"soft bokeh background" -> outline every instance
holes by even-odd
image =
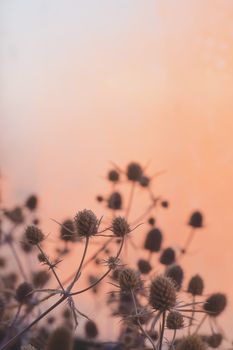
[[[233,99],[233,2],[228,0],[144,0],[88,0],[84,1],[58,0],[2,0],[0,4],[1,28],[0,66],[1,164],[3,175],[4,200],[8,203],[20,202],[31,192],[38,192],[41,198],[40,207],[44,228],[49,231],[58,229],[50,218],[62,218],[84,207],[96,208],[94,197],[96,193],[107,191],[103,178],[112,160],[124,166],[131,160],[137,160],[144,164],[151,159],[149,173],[165,169],[166,173],[155,181],[155,190],[170,200],[172,206],[166,214],[161,214],[160,222],[171,242],[183,242],[188,231],[185,225],[192,209],[200,208],[205,214],[205,229],[196,237],[190,254],[186,259],[190,275],[199,271],[206,279],[206,293],[213,291],[226,291],[232,304],[233,193],[232,179],[233,175],[233,119],[232,115]],[[232,305],[220,319],[227,333],[231,334]]]

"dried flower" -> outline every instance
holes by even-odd
[[[139,181],[142,175],[142,169],[140,165],[137,163],[133,162],[129,164],[127,168],[127,176],[128,180],[133,181]]]
[[[196,211],[192,213],[188,223],[188,225],[192,226],[194,228],[199,228],[203,227],[203,216],[201,212],[200,211]]]
[[[225,295],[226,294],[218,293],[214,293],[216,294],[212,294],[209,298],[208,297],[204,305],[204,310],[210,315],[208,316],[216,317],[220,315],[224,310],[227,304],[227,299]]]
[[[175,252],[173,248],[168,248],[164,249],[160,257],[160,263],[165,265],[169,265],[174,263],[175,261]]]
[[[32,285],[26,282],[24,282],[20,284],[16,290],[16,295],[15,297],[18,302],[22,304],[27,304],[30,300],[32,297],[33,288]]]
[[[37,207],[38,201],[37,196],[33,195],[31,195],[31,197],[30,195],[26,201],[25,205],[29,210],[34,211]]]
[[[213,333],[213,334],[207,337],[206,341],[209,346],[209,347],[213,348],[217,348],[221,345],[223,338],[222,334],[218,333]]]
[[[92,339],[96,338],[98,335],[98,330],[97,326],[95,322],[91,320],[87,320],[84,327],[85,331],[86,337]]]
[[[154,226],[156,221],[155,222],[155,218],[151,217],[148,219],[148,223],[152,226]]]
[[[27,227],[25,233],[25,237],[28,243],[32,245],[36,245],[40,243],[44,239],[44,235],[43,232],[37,227],[32,225]]]
[[[132,269],[128,268],[124,268],[119,271],[118,279],[120,287],[122,291],[126,291],[135,290],[133,291],[140,289],[142,286],[142,282],[140,278],[140,276],[138,272]]]
[[[120,210],[122,206],[122,197],[120,193],[118,192],[113,192],[108,199],[108,208],[111,209],[116,210]]]
[[[150,288],[149,298],[149,302],[153,309],[163,312],[175,306],[176,302],[176,289],[174,284],[172,280],[166,276],[160,275],[155,278],[151,283]]]
[[[32,281],[35,288],[40,288],[44,286],[49,280],[50,279],[50,275],[47,271],[43,270],[39,271],[37,271],[33,274]]]
[[[148,176],[142,175],[139,180],[139,184],[143,187],[148,187],[150,183],[150,178]]]
[[[23,214],[22,209],[21,207],[15,207],[15,208],[9,211],[8,210],[4,211],[5,216],[14,223],[17,224],[22,224],[24,222],[24,218]]]
[[[167,317],[166,322],[167,328],[170,329],[175,330],[180,329],[184,327],[184,321],[183,317],[181,313],[177,311],[170,311]]]
[[[64,349],[68,350],[72,350],[73,348],[73,339],[72,334],[69,329],[68,329],[65,327],[60,327],[56,329],[55,329],[51,335],[50,336],[48,342],[48,346],[47,344],[46,350],[64,350]]]
[[[62,240],[67,241],[75,241],[75,233],[74,224],[72,220],[68,219],[62,223],[62,225],[60,231],[60,236]]]
[[[200,337],[201,336],[195,335],[189,335],[191,336],[184,337],[178,345],[177,348],[177,350],[206,350],[206,346],[205,344]]]
[[[168,266],[165,272],[165,275],[173,280],[174,283],[177,290],[180,290],[181,288],[184,276],[184,274],[183,270],[180,266],[176,264],[171,264],[173,265]]]
[[[114,168],[112,171],[111,169],[108,173],[108,180],[112,182],[118,182],[119,180],[119,176],[120,176],[118,172],[118,170],[117,172]]]
[[[119,237],[123,237],[129,233],[130,233],[130,227],[126,219],[123,217],[117,216],[119,217],[114,218],[112,222],[112,231],[114,234],[115,235]]]
[[[160,250],[162,242],[163,236],[162,237],[162,232],[157,228],[152,228],[148,233],[146,237],[145,243],[144,244],[144,248],[152,252],[157,252]]]
[[[163,200],[162,202],[161,200],[161,206],[164,208],[168,208],[169,206],[169,202],[167,200]]]
[[[137,264],[138,266],[139,271],[143,274],[148,274],[151,270],[152,269],[151,265],[148,261],[144,259],[140,259]]]
[[[85,209],[83,210],[78,212],[74,219],[75,226],[77,231],[77,234],[82,237],[89,237],[94,235],[97,234],[98,228],[98,220],[95,214],[90,210]]]
[[[202,295],[204,287],[204,284],[203,280],[200,275],[196,274],[198,275],[193,276],[190,280],[188,286],[188,293],[190,293],[194,296],[198,295]]]

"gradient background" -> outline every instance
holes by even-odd
[[[151,159],[149,171],[168,170],[156,183],[156,192],[171,200],[171,208],[159,218],[170,242],[184,242],[187,229],[185,224],[191,211],[198,208],[205,213],[205,229],[196,236],[192,248],[192,253],[184,259],[189,268],[188,275],[199,271],[206,280],[206,293],[214,291],[226,291],[232,304],[220,319],[225,331],[231,335],[232,310],[233,186],[233,115],[233,2],[229,0],[156,0],[87,0],[83,1],[59,0],[1,0],[0,5],[1,46],[0,51],[0,105],[1,121],[0,136],[1,168],[3,173],[4,199],[7,203],[21,202],[30,192],[39,192],[41,199],[41,212],[44,228],[49,231],[58,229],[50,220],[51,217],[59,219],[84,207],[96,208],[94,197],[96,193],[108,191],[101,177],[105,175],[110,159],[123,166],[131,160],[137,160],[144,164]]]

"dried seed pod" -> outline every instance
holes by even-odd
[[[68,328],[64,327],[60,327],[56,329],[55,329],[51,335],[50,335],[46,349],[47,350],[64,350],[64,349],[68,350],[72,350],[73,348],[73,338],[72,334]]]
[[[149,296],[149,302],[153,309],[163,312],[175,306],[176,302],[176,289],[174,284],[172,280],[165,276],[161,275],[159,276],[158,276],[151,282]]]
[[[201,212],[200,211],[196,211],[192,213],[189,220],[188,225],[194,228],[199,228],[203,227],[203,216]]]
[[[166,265],[170,265],[174,263],[176,258],[176,257],[174,249],[169,247],[169,248],[164,249],[160,257],[160,263]]]
[[[163,208],[168,208],[169,206],[169,202],[166,200],[162,200],[164,201],[160,201],[162,202],[160,203]]]
[[[227,299],[225,295],[226,294],[218,293],[214,293],[216,294],[212,294],[209,298],[208,297],[204,305],[204,310],[212,317],[216,317],[220,315],[224,310],[227,304]]]
[[[144,248],[152,252],[157,252],[160,250],[162,242],[163,236],[162,237],[162,232],[157,228],[152,228],[148,233],[146,237],[145,243],[144,244]]]
[[[156,221],[155,218],[151,217],[148,219],[148,223],[152,226],[154,226]]]
[[[190,280],[188,286],[188,293],[190,293],[194,296],[198,295],[202,295],[203,294],[204,284],[203,280],[200,275],[196,274],[198,275],[193,276]]]
[[[73,221],[69,219],[66,219],[62,224],[60,231],[60,236],[62,240],[67,241],[75,241],[75,230]]]
[[[171,264],[173,265],[168,266],[165,272],[165,275],[173,280],[174,283],[177,290],[179,291],[181,288],[184,276],[184,274],[183,270],[180,266],[176,264]]]
[[[40,243],[44,239],[44,235],[42,231],[37,227],[33,225],[31,225],[27,227],[25,233],[25,237],[28,243],[32,245],[36,245]]]
[[[104,200],[103,196],[99,195],[98,196],[97,194],[96,199],[98,202],[103,202]]]
[[[22,304],[26,304],[31,300],[32,296],[33,289],[32,285],[26,282],[24,282],[20,284],[16,290],[16,295],[15,297],[18,302]]]
[[[221,345],[223,338],[222,334],[220,333],[213,333],[213,334],[207,337],[206,341],[209,346],[209,347],[213,348],[217,348]]]
[[[36,195],[32,195],[28,197],[26,201],[25,205],[29,210],[33,211],[37,208],[38,200],[37,196]]]
[[[129,164],[127,168],[127,176],[128,180],[133,181],[139,181],[142,175],[142,167],[137,163],[133,162]]]
[[[111,209],[116,210],[120,210],[122,207],[122,197],[120,193],[118,192],[113,192],[108,199],[108,208]]]
[[[184,327],[184,321],[183,317],[181,313],[177,311],[170,311],[167,317],[166,322],[167,328],[170,329],[174,330],[181,329]]]
[[[117,170],[113,169],[114,170],[110,170],[108,173],[108,180],[112,182],[118,182],[119,180],[120,175],[119,174]]]
[[[148,176],[142,175],[139,180],[139,184],[143,187],[148,187],[150,183],[150,178]]]
[[[118,279],[120,287],[122,291],[128,291],[133,290],[135,291],[141,288],[142,286],[142,282],[140,278],[140,276],[138,272],[133,270],[133,269],[128,268],[124,268],[119,271]]]
[[[192,335],[185,337],[178,343],[177,350],[206,350],[207,348],[205,344],[202,340],[200,336],[196,335]]]
[[[85,237],[89,237],[94,235],[97,234],[98,228],[98,220],[95,214],[90,210],[85,209],[83,210],[78,212],[74,219],[74,221],[76,229],[78,236]]]
[[[147,260],[144,259],[140,259],[137,264],[138,266],[139,271],[143,274],[148,274],[151,270],[152,268],[150,264]]]
[[[28,243],[28,242],[24,237],[23,239],[20,243],[21,249],[26,253],[31,253],[33,249],[32,245]]]
[[[44,286],[49,280],[50,279],[50,275],[47,271],[43,270],[39,271],[37,271],[33,274],[32,281],[35,288],[40,288]]]
[[[84,327],[85,331],[86,337],[90,339],[93,339],[97,337],[99,332],[98,333],[98,329],[97,326],[95,322],[90,320],[87,320]]]
[[[123,217],[117,216],[119,217],[114,218],[112,222],[112,231],[115,236],[119,237],[123,237],[129,233],[130,233],[130,227],[126,219]]]
[[[4,211],[4,215],[10,220],[14,223],[17,224],[22,224],[24,221],[24,217],[23,212],[21,207],[15,207],[15,208],[9,211],[8,210]]]

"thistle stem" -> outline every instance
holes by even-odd
[[[164,334],[165,326],[166,315],[166,311],[164,311],[162,315],[162,323],[160,336],[159,343],[159,350],[162,350],[162,346]]]

